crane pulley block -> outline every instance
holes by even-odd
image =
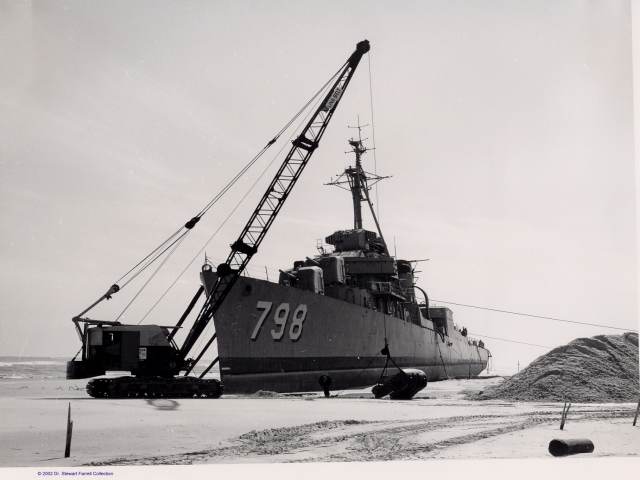
[[[195,216],[185,223],[184,228],[188,229],[192,229],[199,221],[201,217],[199,216]]]
[[[231,246],[231,248],[243,254],[251,256],[256,254],[258,250],[257,247],[249,245],[239,239],[234,242]]]
[[[231,267],[228,263],[222,263],[217,266],[216,271],[218,277],[224,277],[236,272],[236,270]]]
[[[318,143],[308,139],[303,135],[301,135],[291,142],[296,147],[302,148],[310,152],[314,150],[318,147]]]
[[[105,294],[106,295],[104,295],[106,299],[111,299],[111,296],[119,291],[120,289],[119,285],[115,284],[113,284]]]

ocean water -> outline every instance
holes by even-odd
[[[0,381],[31,379],[37,380],[42,379],[66,379],[66,359],[62,358],[44,357],[32,357],[0,356]]]
[[[32,357],[0,356],[0,382],[4,381],[19,380],[27,380],[66,379],[66,363],[69,359],[68,358],[44,357]],[[203,365],[197,365],[192,374],[196,375],[203,371],[206,366],[206,361],[202,360]],[[218,377],[219,373],[217,364],[211,371],[211,376]],[[127,375],[129,372],[109,372],[108,375],[118,376]]]

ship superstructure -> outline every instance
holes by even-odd
[[[328,184],[342,187],[350,191],[353,204],[353,228],[332,233],[324,239],[334,250],[295,261],[291,268],[281,270],[278,283],[246,277],[242,277],[214,319],[218,340],[218,355],[222,380],[228,392],[319,390],[328,381],[332,388],[350,388],[371,385],[397,372],[399,368],[416,368],[425,372],[430,380],[474,376],[485,368],[490,354],[482,342],[470,339],[465,329],[460,329],[454,324],[451,310],[445,307],[431,307],[426,292],[415,286],[413,261],[393,258],[389,253],[370,195],[370,187],[384,177],[366,172],[362,166],[362,155],[367,151],[358,128],[358,138],[348,140],[356,162]],[[363,228],[362,203],[369,207],[377,232]],[[212,267],[204,266],[202,278],[206,287],[215,277]],[[417,298],[416,289],[422,298]]]

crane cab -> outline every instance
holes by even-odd
[[[178,348],[168,339],[169,333],[168,328],[155,325],[97,325],[86,328],[82,334],[83,340],[83,360],[67,362],[67,379],[87,378],[104,374],[108,371],[128,371],[137,376],[172,376],[179,373],[179,369],[182,365],[178,360]]]

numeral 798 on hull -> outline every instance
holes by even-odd
[[[273,316],[273,322],[274,328],[270,329],[271,338],[275,341],[281,341],[284,336],[287,329],[287,324],[290,317],[291,319],[288,331],[288,336],[291,341],[297,341],[301,336],[305,319],[307,314],[307,304],[299,304],[295,309],[291,315],[289,315],[290,311],[289,303],[283,302],[276,307]],[[256,309],[262,311],[250,337],[251,341],[256,341],[260,333],[262,327],[265,321],[272,309],[273,303],[265,301],[257,301]]]

